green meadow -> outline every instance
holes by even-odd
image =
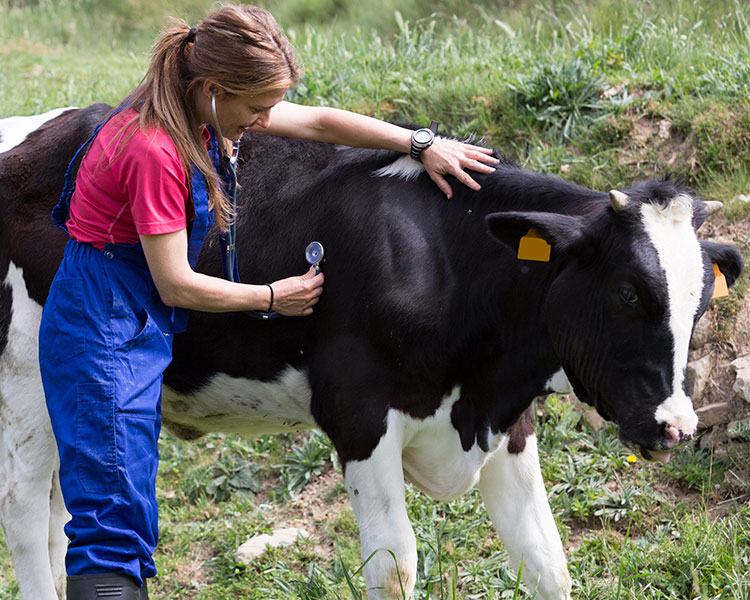
[[[723,201],[724,213],[711,217],[707,234],[732,241],[750,261],[750,5],[743,0],[552,0],[548,2],[524,0],[382,0],[376,4],[346,0],[266,0],[295,47],[306,76],[287,98],[298,103],[341,107],[394,121],[425,124],[437,118],[443,131],[459,137],[474,136],[531,170],[548,172],[596,189],[609,190],[648,176],[683,177],[702,199]],[[632,458],[611,424],[596,431],[582,416],[587,408],[568,398],[553,396],[536,400],[537,435],[548,494],[567,553],[577,600],[750,600],[750,421],[740,419],[732,428],[732,442],[715,449],[687,448],[663,466]],[[160,573],[151,586],[151,598],[175,600],[364,598],[357,527],[329,440],[319,433],[244,438],[215,434],[190,443],[162,435],[160,477],[161,539],[156,558]],[[213,3],[206,0],[0,0],[0,118],[95,102],[116,103],[138,83],[147,66],[149,47],[167,15],[180,16],[193,25]],[[450,503],[435,502],[408,487],[409,512],[418,540],[419,566],[415,599],[465,599],[534,598],[534,590],[520,586],[475,492]],[[233,553],[248,537],[294,524],[314,534],[309,540],[270,552],[249,566],[236,563]],[[710,310],[719,343],[731,344],[736,313],[742,309],[750,277],[746,273],[728,298],[714,301]],[[0,542],[0,600],[20,599],[6,547]]]

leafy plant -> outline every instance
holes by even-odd
[[[665,471],[674,479],[685,484],[690,488],[699,491],[705,491],[710,485],[711,479],[720,480],[723,472],[723,466],[721,462],[715,459],[712,453],[708,450],[691,446],[676,453],[664,467]]]
[[[261,469],[260,465],[251,462],[237,457],[232,457],[227,460],[221,461],[211,468],[207,474],[210,479],[205,489],[206,493],[213,501],[218,502],[227,500],[234,495],[238,495],[251,499],[261,490],[261,483],[256,476]]]
[[[303,445],[294,444],[291,449],[284,464],[280,465],[282,476],[286,483],[287,490],[293,495],[299,493],[311,480],[313,476],[322,474],[327,463],[336,461],[335,452],[329,439],[322,432],[314,431]]]
[[[563,62],[548,62],[535,67],[530,75],[517,75],[516,79],[507,83],[514,94],[515,102],[521,112],[527,114],[546,130],[565,139],[571,139],[581,130],[603,116],[606,106],[598,97],[605,80],[601,75],[594,75],[595,68],[577,57]]]
[[[600,503],[600,507],[593,513],[597,516],[614,519],[615,523],[635,510],[637,510],[634,500],[642,493],[636,487],[627,485],[618,492],[607,491],[607,497]]]
[[[729,429],[728,433],[733,436],[744,440],[745,441],[750,441],[750,419],[747,419],[736,422],[733,427]]]

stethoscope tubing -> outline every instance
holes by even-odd
[[[225,277],[232,282],[241,283],[237,269],[236,232],[237,197],[237,180],[236,167],[239,155],[240,139],[233,143],[233,152],[231,156],[227,153],[225,141],[217,116],[215,104],[216,92],[212,92],[211,104],[212,114],[223,156],[227,163],[231,176],[229,194],[231,201],[232,209],[226,235],[227,244]],[[272,320],[281,316],[277,311],[269,311],[249,310],[244,313],[261,320]]]
[[[236,263],[236,222],[237,200],[237,181],[236,166],[238,161],[240,141],[238,139],[233,145],[233,153],[231,156],[227,153],[225,141],[218,119],[215,106],[216,92],[212,92],[211,106],[212,114],[223,156],[227,162],[231,176],[229,194],[231,198],[232,210],[227,232],[227,263],[228,265],[227,274],[229,281],[238,282],[235,277],[234,266]]]

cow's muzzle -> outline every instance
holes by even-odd
[[[686,432],[674,426],[665,423],[663,426],[663,433],[666,440],[667,449],[668,448],[672,449],[682,445],[686,444],[694,439],[696,432],[695,428],[689,432]]]
[[[657,449],[647,448],[641,445],[637,445],[639,450],[644,459],[649,460],[655,460],[666,464],[670,459],[672,451],[687,444],[693,440],[696,433],[695,429],[689,432],[686,432],[674,426],[664,423],[662,426],[662,438],[659,445],[662,446]]]

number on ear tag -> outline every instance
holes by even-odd
[[[714,289],[712,298],[717,298],[721,297],[728,296],[728,288],[725,276],[721,272],[717,264],[713,264],[713,268],[715,277]]]
[[[544,239],[539,236],[535,229],[531,228],[526,235],[521,238],[520,240],[517,258],[521,260],[531,260],[543,262],[550,262],[551,247]]]

